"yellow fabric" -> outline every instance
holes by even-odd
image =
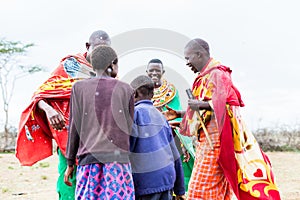
[[[265,161],[260,149],[259,145],[253,135],[246,127],[240,115],[239,111],[236,107],[227,105],[227,110],[229,115],[233,130],[233,140],[235,153],[239,168],[237,175],[238,181],[240,187],[243,191],[248,192],[254,197],[259,198],[261,195],[259,191],[254,189],[257,184],[262,184],[267,185],[264,190],[264,192],[267,197],[270,190],[278,190],[271,176],[271,168],[270,164]]]

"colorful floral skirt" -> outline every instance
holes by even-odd
[[[75,196],[77,200],[87,200],[85,199],[94,200],[130,200],[134,200],[135,197],[133,180],[131,172],[131,165],[127,163],[126,164],[116,163],[104,163],[106,164],[99,163],[80,166],[77,167],[76,181],[77,181]]]

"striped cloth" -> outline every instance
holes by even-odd
[[[128,163],[124,164],[118,163],[112,162],[114,163],[106,163],[104,164],[100,163],[85,165],[78,165],[77,169],[76,180],[77,181],[75,195],[77,200],[121,200],[134,200],[135,198],[133,180],[131,172],[131,165]]]
[[[208,200],[230,200],[232,196],[232,191],[228,182],[225,177],[223,172],[217,161],[218,161],[220,150],[220,142],[219,133],[217,128],[217,124],[215,119],[211,119],[207,125],[207,129],[213,144],[215,150],[211,150],[209,145],[205,138],[204,134],[201,130],[200,137],[200,141],[197,146],[196,152],[196,156],[194,166],[191,177],[189,185],[188,194],[188,199],[191,200],[203,199]]]

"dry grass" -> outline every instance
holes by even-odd
[[[261,147],[264,151],[292,151],[299,152],[300,150],[300,127],[296,126],[292,128],[287,126],[281,126],[277,128],[264,128],[254,131],[254,134]]]

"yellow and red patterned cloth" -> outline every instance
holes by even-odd
[[[82,72],[87,73],[89,70],[92,71],[92,67],[86,59],[86,54],[77,54],[68,56],[62,59],[59,66],[52,73],[49,79],[42,84],[34,94],[28,107],[22,112],[20,120],[16,148],[16,157],[20,160],[21,165],[30,166],[39,161],[52,155],[53,148],[52,143],[53,138],[64,155],[65,155],[67,139],[67,129],[63,129],[62,131],[56,131],[49,126],[47,118],[44,111],[40,110],[37,105],[40,100],[44,100],[56,110],[61,113],[67,126],[69,117],[69,102],[72,85],[82,78],[72,78],[66,71],[66,61],[73,60],[79,64],[81,69],[80,73]]]
[[[220,168],[234,193],[238,199],[243,200],[266,199],[279,200],[280,196],[278,189],[275,184],[271,164],[266,154],[260,148],[252,133],[246,127],[239,112],[239,107],[244,106],[239,92],[234,86],[231,80],[231,70],[224,66],[214,59],[210,59],[208,63],[199,74],[195,80],[193,86],[193,94],[197,99],[209,102],[214,111],[201,111],[202,119],[205,123],[214,146],[214,150],[209,149],[205,139],[203,131],[199,124],[196,113],[188,107],[181,125],[181,133],[190,136],[200,134],[200,142],[196,154],[196,158],[190,188],[198,188],[191,184],[203,183],[203,177],[220,177],[220,182],[222,182],[222,176],[219,176],[219,170],[215,171],[213,169]],[[219,193],[223,191],[224,198],[230,198],[230,194],[227,189],[221,187],[227,187],[226,183],[217,185],[211,184],[219,180],[213,180],[208,178],[205,182],[212,187],[206,189],[212,193]],[[198,190],[190,190],[189,195],[195,199],[208,199],[209,193]],[[213,127],[217,128],[218,137],[215,137]],[[208,168],[202,167],[206,163],[210,163]],[[217,159],[213,159],[214,155]]]

